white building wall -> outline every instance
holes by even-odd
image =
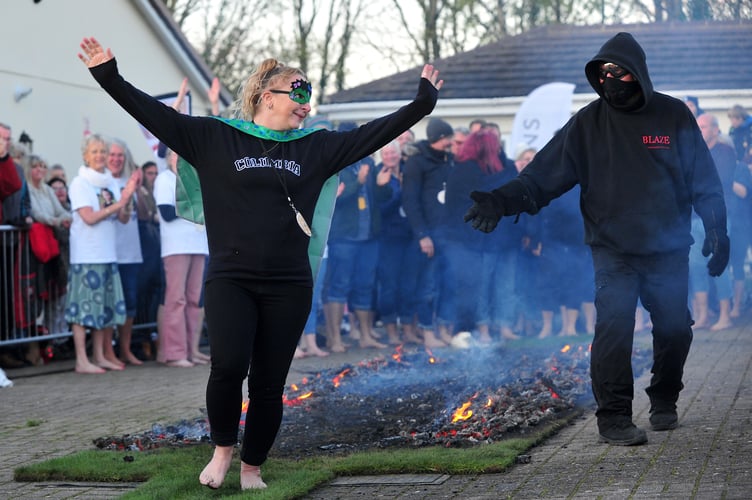
[[[155,95],[176,92],[184,76],[191,76],[181,54],[171,53],[151,26],[138,6],[146,3],[139,0],[47,0],[36,3],[30,0],[4,0],[0,6],[3,28],[0,32],[0,121],[11,126],[14,142],[24,130],[33,140],[33,152],[44,157],[49,164],[60,163],[65,167],[70,181],[82,163],[80,147],[86,121],[91,132],[122,139],[128,144],[138,164],[154,157],[137,123],[109,98],[97,84],[77,56],[81,39],[85,36],[94,36],[106,47],[112,48],[121,72],[127,80],[146,92]],[[205,114],[208,106],[202,81],[190,80],[194,114]],[[32,89],[29,94],[17,102],[14,98],[15,89]]]

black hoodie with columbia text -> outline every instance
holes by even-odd
[[[621,253],[643,255],[689,248],[693,241],[690,232],[692,208],[701,216],[706,229],[715,228],[726,233],[726,212],[721,183],[711,156],[694,118],[682,101],[655,91],[649,76],[644,51],[630,33],[619,33],[605,43],[585,67],[588,81],[600,97],[577,112],[536,156],[518,178],[494,191],[504,200],[505,215],[521,212],[534,213],[579,183],[581,187],[580,205],[585,227],[585,242],[592,246],[604,246]],[[629,71],[637,82],[637,96],[626,105],[617,107],[601,84],[599,66],[605,62],[614,63]]]

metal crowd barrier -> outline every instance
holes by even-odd
[[[29,342],[71,336],[70,330],[62,318],[64,303],[64,292],[45,285],[42,281],[40,263],[31,253],[27,229],[6,225],[0,225],[0,239],[2,255],[0,262],[0,347]]]
[[[0,250],[2,254],[0,261],[0,347],[36,341],[70,337],[72,333],[62,316],[64,311],[65,291],[47,287],[39,281],[38,269],[39,263],[32,255],[29,244],[28,229],[7,225],[0,225]],[[157,325],[153,318],[142,317],[140,310],[133,326],[134,335],[138,332],[142,332],[148,337],[154,337]]]

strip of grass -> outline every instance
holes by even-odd
[[[298,498],[339,476],[423,473],[468,474],[492,473],[501,471],[515,463],[516,457],[556,432],[576,415],[550,424],[529,437],[511,439],[500,442],[461,449],[452,449],[437,447],[364,451],[345,456],[312,458],[302,460],[270,459],[263,465],[263,476],[269,488],[253,493],[254,499],[289,499]],[[247,498],[249,492],[241,492],[239,485],[239,460],[235,459],[222,487],[215,491],[199,485],[197,475],[211,457],[212,449],[208,444],[183,448],[167,448],[146,452],[133,452],[90,450],[15,469],[15,481],[133,482],[144,482],[139,488],[124,495],[124,499],[180,498],[185,499],[218,498]]]

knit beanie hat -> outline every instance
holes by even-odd
[[[453,136],[454,134],[453,128],[446,122],[438,118],[431,118],[427,126],[426,133],[428,142],[432,144],[443,138]]]

